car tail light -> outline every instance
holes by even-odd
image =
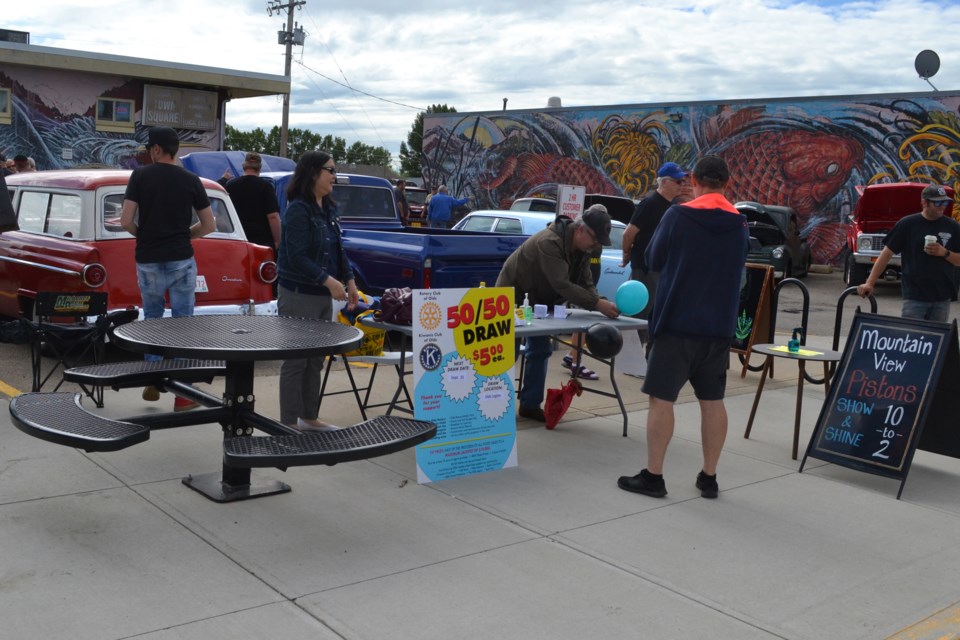
[[[98,263],[87,265],[82,269],[81,277],[84,284],[89,287],[100,287],[105,283],[107,275],[104,266]]]
[[[265,261],[259,267],[258,274],[261,280],[266,283],[271,284],[277,279],[278,271],[276,263],[272,261]]]
[[[424,261],[423,268],[423,273],[422,284],[423,288],[428,289],[432,288],[431,282],[432,278],[432,262],[429,258]]]

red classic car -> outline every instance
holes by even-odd
[[[38,291],[107,291],[110,310],[141,305],[134,259],[135,240],[119,224],[123,196],[131,171],[111,170],[68,170],[24,173],[8,176],[6,180],[20,230],[0,233],[0,315],[10,317],[32,313],[32,302]],[[215,182],[203,179],[217,223],[217,231],[193,242],[198,269],[196,292],[196,314],[247,313],[252,300],[258,313],[275,313],[271,285],[277,273],[271,249],[247,242],[236,212],[226,191]]]
[[[921,191],[927,186],[927,182],[910,183],[882,183],[857,187],[859,198],[849,219],[846,234],[846,247],[844,253],[844,282],[849,286],[857,286],[864,283],[869,275],[883,248],[883,240],[901,218],[920,211],[922,207]],[[896,254],[891,259],[883,276],[885,280],[895,281],[900,278],[901,266],[900,255]],[[944,216],[953,216],[953,203],[944,212]],[[953,188],[945,187],[949,196],[954,197]]]

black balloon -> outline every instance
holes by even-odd
[[[619,330],[610,324],[600,322],[592,325],[587,329],[586,336],[586,344],[589,351],[593,354],[601,358],[607,359],[616,356],[621,350],[623,343],[622,336]]]

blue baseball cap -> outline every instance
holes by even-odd
[[[667,162],[661,166],[656,175],[661,178],[671,178],[677,180],[681,180],[687,177],[687,172],[677,164],[672,162]]]

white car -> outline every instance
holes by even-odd
[[[543,212],[504,210],[479,210],[470,213],[452,228],[459,230],[506,234],[531,235],[543,229],[556,218],[556,214]],[[601,296],[614,301],[617,289],[630,275],[629,267],[620,267],[622,253],[622,238],[626,225],[616,220],[611,221],[611,245],[603,248],[601,259],[601,275],[597,284],[597,289]]]

